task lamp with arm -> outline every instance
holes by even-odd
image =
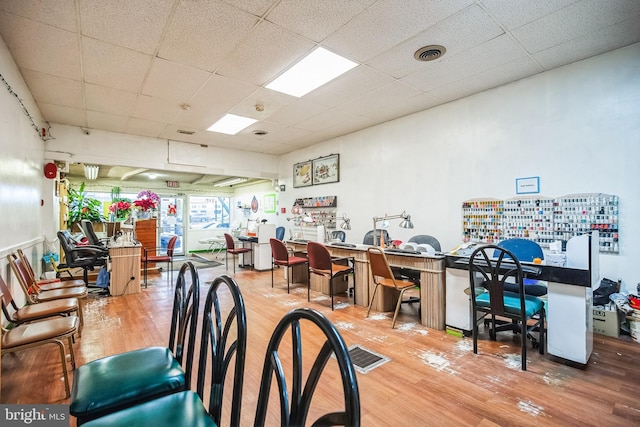
[[[404,211],[403,210],[402,214],[394,215],[386,215],[382,217],[373,217],[373,228],[374,232],[373,240],[374,246],[382,245],[382,239],[378,240],[378,237],[375,233],[376,228],[377,230],[377,223],[382,221],[383,223],[382,228],[388,228],[388,220],[393,219],[402,219],[399,225],[402,228],[410,229],[415,228],[411,220],[411,216]]]

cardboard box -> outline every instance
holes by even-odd
[[[593,332],[613,337],[619,337],[621,323],[624,318],[624,314],[615,308],[612,309],[607,307],[603,309],[599,308],[593,308]]]

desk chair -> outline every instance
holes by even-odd
[[[235,255],[251,252],[252,256],[253,257],[253,250],[249,248],[242,247],[238,248],[235,247],[235,243],[233,238],[230,234],[226,233],[224,235],[226,243],[226,247],[225,264],[227,271],[228,269],[228,255],[232,253],[233,259],[234,257],[233,264],[234,275],[235,273]],[[253,263],[253,258],[252,259],[251,265]]]
[[[158,249],[162,249],[161,247],[149,248],[144,248],[144,252],[141,261],[143,263],[144,281],[145,289],[148,285],[148,264],[151,263],[166,262],[168,270],[168,283],[170,286],[173,282],[173,260],[175,248],[178,239],[178,235],[173,235],[168,242],[166,250],[166,254],[157,254]],[[154,254],[150,254],[151,250]]]
[[[437,252],[441,252],[441,246],[439,242],[435,237],[428,235],[416,235],[411,237],[408,241],[409,243],[424,244],[430,245]]]
[[[284,240],[285,232],[285,227],[281,226],[277,227],[276,228],[276,239],[282,241]]]
[[[188,389],[191,383],[191,376],[193,367],[199,304],[199,279],[196,268],[188,261],[181,268],[176,280],[169,338],[167,347],[149,347],[113,355],[89,362],[78,368],[75,373],[70,404],[70,414],[77,418],[77,426],[91,420],[149,400]],[[141,424],[133,423],[128,427]]]
[[[518,238],[514,238],[504,240],[498,243],[497,246],[506,249],[515,255],[520,262],[533,262],[534,258],[544,259],[544,253],[541,247],[535,242],[530,240]],[[542,296],[547,294],[547,286],[541,284],[536,280],[524,278],[524,285],[525,293],[529,295]],[[505,283],[505,290],[512,292],[519,292],[518,288],[516,284]],[[494,257],[498,257],[498,253],[494,252]]]
[[[345,231],[339,230],[335,230],[330,233],[330,237],[331,241],[338,240],[341,242],[345,242],[346,236],[346,235]]]
[[[87,239],[90,246],[91,245],[106,248],[106,243],[109,238],[101,239],[96,235],[92,222],[88,220],[84,219],[80,223],[80,227],[83,233]]]
[[[274,285],[274,265],[283,266],[287,269],[287,294],[290,290],[290,283],[293,270],[290,270],[290,267],[294,267],[299,265],[308,264],[308,258],[300,257],[294,255],[290,255],[286,246],[282,241],[272,238],[270,240],[270,244],[272,252],[272,266],[271,271],[272,289]],[[308,282],[308,302],[310,299],[310,285]]]
[[[490,335],[491,340],[496,340],[496,316],[510,319],[512,323],[507,325],[512,332],[521,334],[521,369],[526,371],[526,342],[533,330],[539,330],[539,353],[544,355],[545,337],[545,316],[544,303],[540,298],[530,295],[525,295],[522,268],[520,262],[513,253],[496,245],[485,245],[474,250],[469,259],[469,272],[472,309],[473,347],[474,353],[477,354],[478,320],[478,312],[484,317],[488,316],[491,324]],[[507,291],[504,286],[508,279],[518,287],[518,293]],[[493,257],[488,256],[493,249]],[[529,325],[528,321],[536,321]]]
[[[392,322],[392,329],[394,328],[398,312],[403,301],[404,292],[416,286],[416,282],[403,279],[399,279],[395,277],[390,267],[384,251],[377,247],[372,247],[367,249],[370,270],[375,286],[373,294],[370,301],[367,313],[368,318],[379,286],[383,286],[391,288],[399,292],[398,298]]]
[[[344,340],[333,324],[319,312],[306,308],[298,308],[285,315],[276,326],[267,347],[259,390],[254,426],[266,425],[267,408],[269,401],[280,403],[280,426],[287,427],[310,425],[317,426],[339,425],[359,427],[361,422],[361,412],[358,385],[354,367]],[[326,387],[333,385],[339,377],[341,381],[343,408],[323,415],[313,422],[307,423],[307,418],[317,386]],[[313,341],[324,340],[310,369],[303,369],[303,345],[302,332],[308,332]],[[339,372],[329,381],[321,381],[321,375],[326,371],[336,364],[328,362],[333,356],[337,362]],[[270,399],[269,395],[272,390],[279,390],[279,399]],[[280,346],[286,334],[291,336],[291,344]],[[285,374],[283,366],[289,366],[293,369],[289,374]],[[316,327],[300,327],[303,321]],[[274,376],[279,387],[272,386]],[[309,372],[305,382],[303,372]],[[279,421],[275,419],[269,424],[274,425]],[[288,379],[292,381],[291,385],[286,384]]]
[[[371,230],[367,232],[363,238],[363,244],[368,245],[374,245],[374,241],[376,246],[380,245],[380,240],[381,234],[384,239],[384,244],[388,244],[392,241],[387,230],[381,229],[374,229],[376,230]]]
[[[331,309],[334,310],[334,286],[333,279],[350,273],[354,273],[354,284],[355,282],[355,270],[353,266],[339,264],[334,261],[347,260],[347,258],[332,258],[327,248],[322,244],[310,241],[307,246],[309,273],[309,281],[312,273],[324,277],[328,279],[331,299]],[[356,300],[354,285],[354,305]]]
[[[68,230],[62,230],[57,232],[58,239],[63,249],[65,256],[65,263],[60,265],[61,268],[69,267],[70,268],[82,268],[83,272],[83,279],[86,286],[89,286],[88,275],[88,271],[93,270],[98,267],[105,265],[108,258],[108,250],[105,248],[87,245],[76,245]]]
[[[247,322],[244,303],[238,284],[230,277],[225,275],[217,278],[210,286],[205,304],[199,356],[196,392],[188,390],[170,394],[132,406],[86,423],[86,427],[109,427],[120,426],[124,427],[143,426],[163,427],[190,426],[215,427],[221,425],[223,402],[225,391],[225,385],[232,387],[231,396],[231,406],[228,422],[230,426],[240,426],[242,392],[247,343]],[[223,308],[221,302],[228,301],[231,294],[233,304]],[[227,374],[232,370],[234,374],[233,379],[227,379]],[[222,284],[228,287],[218,295],[219,289]],[[205,392],[207,381],[210,389]]]

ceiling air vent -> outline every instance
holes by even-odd
[[[252,133],[255,135],[260,136],[267,135],[268,133],[267,131],[263,130],[254,130]]]
[[[178,133],[187,135],[191,135],[195,134],[195,131],[191,131],[183,130],[180,129],[176,131],[178,132]]]
[[[424,61],[422,62],[431,61],[437,59],[444,55],[446,51],[445,47],[438,45],[430,45],[421,48],[417,50],[414,54],[414,58],[419,61]]]

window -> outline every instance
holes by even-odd
[[[229,228],[230,222],[230,197],[225,197],[190,196],[189,201],[189,230],[203,229],[212,230],[224,228]]]

